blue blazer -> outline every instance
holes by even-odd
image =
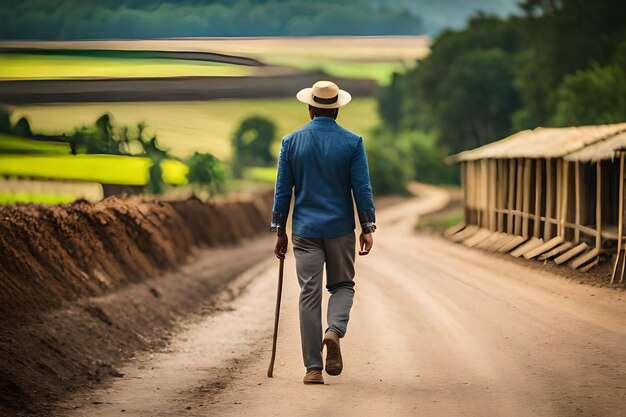
[[[375,222],[375,211],[369,175],[368,164],[362,138],[338,125],[333,118],[316,116],[311,122],[283,139],[279,159],[274,199],[272,227],[285,227],[289,213],[292,195],[295,191],[295,197],[292,230],[293,234],[309,238],[336,238],[353,232],[355,228],[353,197],[356,204],[358,214],[361,225]]]

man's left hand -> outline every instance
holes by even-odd
[[[277,238],[274,251],[275,255],[278,259],[285,259],[285,256],[287,252],[288,242],[288,238],[286,232],[285,234],[277,236]]]

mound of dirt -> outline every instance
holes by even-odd
[[[241,199],[207,203],[195,198],[171,201],[157,200],[135,197],[127,199],[112,197],[96,203],[80,202],[60,206],[18,205],[0,207],[0,415],[47,415],[54,410],[56,401],[65,398],[76,390],[112,377],[121,377],[115,366],[133,357],[135,352],[157,348],[164,345],[179,319],[213,308],[210,300],[233,278],[272,252],[269,242],[259,246],[257,238],[238,245],[234,244],[265,231],[271,208],[271,194],[264,194],[245,200]]]
[[[94,297],[112,289],[156,275],[166,270],[170,270],[185,261],[194,247],[228,245],[266,230],[270,207],[270,197],[266,195],[247,201],[223,201],[219,203],[206,203],[194,198],[178,201],[170,201],[111,197],[96,203],[81,201],[66,205],[51,206],[37,205],[13,205],[0,207],[0,328],[4,324],[45,311],[81,297]]]

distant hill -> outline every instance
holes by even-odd
[[[255,36],[362,35],[403,35],[434,34],[446,27],[458,27],[479,9],[489,13],[507,14],[515,10],[516,0],[477,0],[472,2],[461,0],[260,0],[102,0],[94,3],[81,0],[0,0],[0,39],[64,39],[143,38],[222,36],[226,37]]]
[[[401,0],[371,0],[372,5],[376,7],[387,7],[395,9],[405,9],[416,15],[422,16],[423,19],[424,29],[427,34],[433,35],[446,28],[453,28],[457,29],[465,26],[467,19],[479,11],[500,16],[505,16],[519,12],[518,4],[520,0]]]

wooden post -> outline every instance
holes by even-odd
[[[496,206],[497,210],[497,231],[502,232],[503,230],[503,215],[502,211],[505,206],[505,194],[504,192],[506,188],[505,186],[504,165],[504,159],[497,159],[497,170],[496,174],[497,190],[497,201]]]
[[[618,210],[618,239],[617,254],[613,270],[612,272],[610,284],[612,285],[614,281],[616,274],[618,265],[620,262],[620,258],[622,255],[622,242],[623,230],[624,190],[624,152],[621,150],[620,155],[619,193]],[[622,262],[626,262],[626,259],[622,259]],[[623,275],[621,280],[623,280]]]
[[[521,217],[523,198],[523,175],[524,169],[523,160],[520,158],[517,162],[518,167],[517,172],[516,200],[515,205],[516,214],[515,219],[515,235],[521,235],[522,215]]]
[[[480,226],[480,220],[479,199],[479,194],[480,190],[479,183],[479,176],[478,161],[472,161],[473,178],[474,198],[473,204],[475,220],[476,225]]]
[[[531,186],[530,182],[531,176],[531,159],[525,159],[525,163],[523,181],[524,193],[523,200],[523,204],[522,231],[522,235],[524,238],[528,238],[529,232],[530,200]]]
[[[479,161],[475,161],[476,175],[476,191],[477,197],[476,202],[478,218],[478,226],[482,227],[484,222],[483,213],[483,173],[481,167],[483,161],[477,160]]]
[[[535,162],[536,166],[535,183],[535,208],[534,212],[535,214],[535,218],[533,228],[533,233],[534,237],[539,237],[540,232],[541,214],[541,192],[542,184],[541,163],[542,163],[541,159],[536,159]]]
[[[512,215],[514,205],[515,185],[515,159],[510,159],[509,162],[508,183],[509,181],[508,192],[507,217],[507,233],[514,234],[513,225],[513,213]]]
[[[481,161],[481,183],[482,199],[481,203],[482,209],[482,216],[483,220],[482,222],[482,226],[489,229],[489,185],[488,180],[489,166],[489,162],[486,158]]]
[[[470,224],[476,224],[476,220],[474,218],[474,170],[472,166],[472,161],[465,162],[467,173],[467,213]]]
[[[490,230],[495,231],[497,226],[496,221],[497,213],[496,215],[497,199],[497,160],[493,159],[489,161],[490,167],[490,171],[488,180],[490,185]]]
[[[597,165],[596,186],[597,187],[596,194],[596,248],[600,251],[602,240],[601,234],[602,228],[602,212],[601,197],[602,193],[601,186],[602,188],[601,173],[601,161],[598,161],[596,165]]]
[[[568,191],[569,161],[563,161],[563,172],[562,189],[561,196],[562,200],[560,222],[558,235],[564,238],[565,236],[565,224],[567,221],[568,199]]]
[[[467,224],[467,188],[466,190],[467,184],[465,178],[466,175],[465,170],[465,162],[460,162],[459,166],[460,176],[460,184],[462,195],[461,199],[463,204],[463,212],[465,224]]]
[[[574,242],[579,244],[580,238],[581,207],[581,198],[580,175],[580,161],[577,160],[575,163],[575,217]]]
[[[551,159],[547,157],[546,162],[546,208],[545,212],[544,233],[544,241],[548,241],[551,237],[551,226],[552,204],[553,197],[552,192],[552,172]]]
[[[559,236],[561,217],[562,197],[562,193],[563,181],[562,183],[563,160],[559,158],[556,161],[556,170],[555,174],[556,186],[556,196],[554,204],[556,225],[555,228],[556,235]]]

